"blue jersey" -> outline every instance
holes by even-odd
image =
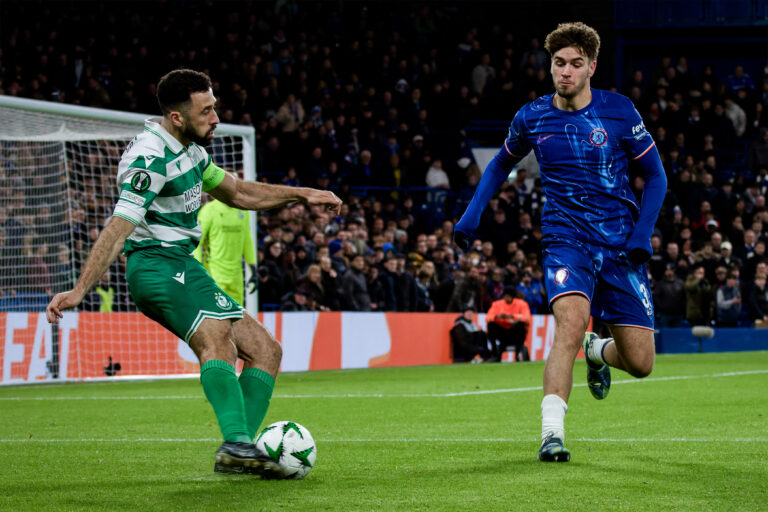
[[[541,179],[546,201],[542,211],[542,229],[545,243],[562,234],[587,242],[608,247],[623,247],[633,231],[639,212],[639,206],[630,186],[628,172],[629,159],[639,159],[655,145],[640,116],[629,99],[615,92],[592,89],[592,100],[589,105],[578,111],[560,110],[553,105],[553,94],[540,97],[521,108],[512,121],[504,147],[511,155],[522,157],[533,148],[541,170]]]

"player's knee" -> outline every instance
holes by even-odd
[[[282,346],[273,336],[271,345],[273,358],[279,363],[281,362],[283,353]]]
[[[638,378],[642,378],[646,377],[650,375],[652,371],[654,366],[654,362],[652,358],[647,360],[634,362],[627,371],[634,377]]]

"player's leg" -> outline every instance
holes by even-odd
[[[199,358],[201,366],[201,383],[206,397],[213,408],[225,441],[233,443],[252,443],[252,438],[248,431],[242,392],[238,383],[235,368],[237,353],[233,340],[231,321],[205,318],[190,339],[190,346]]]
[[[558,298],[552,305],[552,309],[555,319],[555,331],[554,340],[545,365],[543,383],[545,396],[552,394],[556,395],[566,402],[569,398],[573,382],[573,365],[589,322],[590,312],[590,302],[581,294],[570,294]]]
[[[607,343],[603,352],[604,359],[608,365],[625,371],[635,377],[642,378],[647,376],[652,372],[655,358],[655,343],[653,330],[631,326],[612,326],[613,341]]]
[[[562,462],[570,461],[570,453],[564,447],[564,419],[573,382],[573,365],[589,321],[592,297],[594,292],[596,278],[602,264],[599,254],[583,243],[576,240],[562,238],[545,246],[543,253],[543,264],[546,274],[545,285],[555,319],[555,337],[545,365],[543,381],[544,396],[542,400],[542,445],[539,451],[539,460]]]
[[[559,297],[551,306],[555,317],[555,334],[553,344],[546,361],[543,380],[544,397],[542,401],[542,445],[539,451],[539,460],[547,462],[567,462],[570,458],[570,452],[563,447],[564,435],[564,419],[573,382],[573,365],[589,321],[590,303],[583,295],[574,293]]]
[[[233,338],[237,351],[238,356],[245,362],[239,381],[244,400],[249,435],[252,440],[267,412],[282,357],[282,348],[279,343],[262,324],[245,312],[243,318],[233,323]]]
[[[588,365],[588,383],[595,398],[602,398],[607,394],[608,386],[590,378],[590,374],[595,378],[595,368],[605,365],[626,371],[636,377],[645,377],[652,371],[655,357],[655,345],[653,333],[653,306],[649,291],[650,287],[645,266],[631,264],[623,254],[611,250],[611,254],[606,255],[604,269],[599,281],[600,304],[603,311],[603,319],[609,323],[613,338],[600,339],[595,336],[585,340],[584,347]]]

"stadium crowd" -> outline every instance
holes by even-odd
[[[510,119],[523,103],[552,91],[548,57],[537,37],[523,38],[497,24],[482,33],[449,10],[427,4],[411,15],[341,11],[322,5],[276,2],[274,11],[250,14],[179,10],[167,20],[147,13],[114,17],[97,11],[87,15],[64,17],[65,24],[12,31],[0,57],[0,90],[2,94],[138,112],[156,112],[155,82],[172,65],[207,71],[213,79],[221,122],[255,126],[260,180],[333,189],[346,202],[338,218],[298,204],[259,216],[258,290],[261,308],[282,310],[485,311],[513,285],[535,314],[548,312],[542,281],[540,211],[545,202],[535,167],[525,160],[486,209],[473,249],[463,255],[451,241],[453,225],[470,200],[481,175],[466,127],[476,119]],[[768,66],[753,79],[735,59],[732,72],[718,77],[711,65],[690,70],[686,56],[664,57],[652,74],[634,71],[622,93],[631,98],[655,140],[667,172],[669,187],[653,241],[654,253],[648,265],[659,327],[688,324],[759,325],[768,322],[768,211],[765,201],[768,185]],[[35,190],[34,177],[15,174],[10,146],[0,151],[3,206],[0,210],[0,247],[4,255],[36,269],[35,291],[47,294],[70,285],[51,282],[50,275],[73,275],[109,213],[114,196],[102,183],[111,184],[119,151],[109,143],[87,148],[101,174],[72,169],[83,180],[65,212],[40,212],[41,204],[18,190]],[[96,310],[131,309],[121,269],[115,267],[86,306]],[[56,213],[78,243],[74,253],[54,233],[46,243],[34,243]],[[163,34],[163,50],[147,46],[147,34]],[[634,191],[642,190],[641,177],[631,178]],[[11,294],[15,285],[6,282],[1,292]],[[205,23],[209,14],[222,23]]]

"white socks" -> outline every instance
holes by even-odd
[[[550,394],[543,397],[541,408],[542,412],[542,442],[547,437],[551,435],[564,441],[564,417],[567,411],[567,404],[562,398],[554,394]]]
[[[603,354],[605,347],[609,342],[613,341],[613,338],[606,338],[604,339],[597,339],[592,342],[589,349],[588,354],[586,354],[587,358],[594,363],[607,364],[603,356]]]

